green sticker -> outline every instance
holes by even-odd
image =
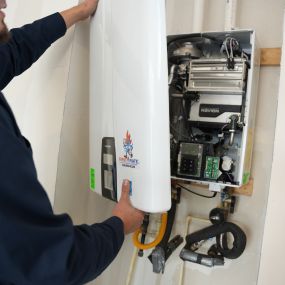
[[[96,187],[96,181],[95,174],[95,170],[94,168],[90,168],[90,189],[94,191]]]
[[[244,173],[243,178],[243,185],[247,184],[249,181],[250,177],[250,173],[246,172],[248,173]]]

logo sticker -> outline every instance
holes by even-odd
[[[123,140],[123,149],[124,155],[120,157],[119,156],[119,160],[123,167],[136,168],[139,164],[139,160],[134,158],[134,156],[133,152],[134,146],[133,141],[129,132],[130,131],[127,131],[124,139]]]

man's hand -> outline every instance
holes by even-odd
[[[85,0],[80,4],[85,12],[85,18],[87,18],[95,13],[98,5],[99,0]]]
[[[125,234],[128,234],[133,232],[138,229],[141,225],[143,221],[144,217],[144,213],[143,212],[136,209],[131,205],[129,197],[130,186],[130,182],[128,180],[124,180],[122,187],[122,191],[120,200],[113,210],[113,216],[117,216],[118,217],[123,221]]]
[[[86,19],[95,13],[99,0],[84,0],[78,5],[74,7],[64,11],[60,13],[62,16],[66,24],[67,28],[71,27],[73,25],[78,22]]]

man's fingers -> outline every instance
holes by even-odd
[[[143,221],[145,214],[145,213],[139,210],[136,211],[138,211],[138,215],[141,220]]]
[[[129,198],[130,186],[130,182],[128,180],[124,180],[122,184],[122,190],[121,197],[125,199],[127,198],[127,199]]]

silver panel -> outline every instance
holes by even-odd
[[[211,94],[207,93],[209,94],[202,94],[199,101],[192,104],[189,117],[189,121],[203,122],[220,123],[226,124],[230,121],[230,117],[235,114],[240,115],[239,113],[231,112],[230,113],[226,112],[217,117],[201,117],[199,113],[200,105],[203,104],[211,104],[232,105],[242,105],[242,96],[240,95],[225,95]]]
[[[188,91],[197,92],[213,92],[237,94],[242,94],[244,90],[245,84],[246,72],[246,68],[245,59],[239,58],[235,58],[235,69],[228,69],[227,64],[227,60],[223,58],[221,59],[202,59],[192,60],[190,63],[189,79],[188,86]]]

